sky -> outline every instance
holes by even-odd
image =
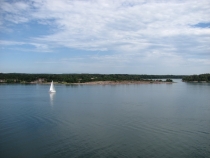
[[[0,72],[5,73],[53,73],[57,74],[68,73],[89,73],[112,74],[144,74],[165,75],[169,74],[178,75],[190,75],[195,74],[210,73],[210,0],[0,0]]]

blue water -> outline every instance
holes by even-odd
[[[13,157],[71,157],[119,157],[134,158],[132,157],[147,158],[161,158],[165,157],[170,158],[191,158],[210,157],[210,83],[185,83],[180,80],[174,80],[178,83],[168,84],[117,85],[55,85],[56,94],[48,94],[49,85],[0,84],[0,157],[6,158]]]

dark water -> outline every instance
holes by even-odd
[[[83,157],[107,157],[132,158],[136,157],[143,158],[161,158],[165,157],[170,158],[195,158],[210,157],[210,84],[204,83],[184,83],[180,82],[173,84],[124,85],[85,85],[75,86],[55,85],[56,90],[56,94],[48,94],[49,85],[0,85],[0,157],[4,158],[15,157]]]

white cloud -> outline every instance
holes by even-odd
[[[122,46],[127,51],[140,50],[146,46],[152,46],[154,38],[158,38],[160,40],[165,37],[201,35],[210,35],[210,28],[195,28],[190,26],[202,22],[210,22],[209,13],[208,1],[188,1],[182,2],[172,1],[168,2],[164,1],[160,2],[154,1],[141,1],[145,3],[137,3],[137,1],[125,1],[127,2],[119,1],[74,1],[44,1],[35,1],[38,7],[36,12],[31,14],[31,16],[41,20],[54,20],[54,24],[58,26],[58,31],[53,34],[37,38],[39,41],[52,42],[61,46],[80,49],[93,50],[121,50]]]
[[[0,3],[1,4],[0,7],[1,10],[0,13],[4,16],[3,20],[8,21],[10,21],[17,24],[20,23],[28,22],[28,17],[26,13],[27,13],[30,11],[30,7],[29,4],[22,2],[7,2],[3,1],[1,2]]]
[[[38,49],[49,50],[55,48],[64,47],[84,50],[99,51],[112,51],[112,54],[93,55],[90,59],[96,61],[112,62],[117,61],[126,64],[130,62],[142,62],[159,63],[163,64],[178,63],[183,64],[189,61],[194,61],[191,59],[199,55],[209,58],[210,28],[195,27],[196,24],[205,23],[210,23],[210,0],[188,0],[184,1],[174,0],[163,0],[159,1],[153,0],[90,0],[57,0],[33,0],[25,2],[11,2],[1,1],[1,7],[3,15],[2,26],[7,20],[16,24],[22,23],[26,23],[30,21],[38,21],[39,24],[48,25],[54,30],[51,33],[43,36],[36,36],[30,37],[30,45],[34,45]]]
[[[23,42],[11,41],[1,40],[0,41],[0,45],[22,45],[26,43]]]
[[[29,9],[29,5],[27,3],[21,2],[8,2],[2,1],[1,3],[1,7],[2,11],[6,12],[7,13],[12,13],[19,14],[24,11],[27,11]]]
[[[190,62],[192,62],[198,64],[202,64],[209,65],[210,67],[210,59],[197,59],[191,58],[187,60]]]
[[[10,46],[8,47],[15,46],[17,47],[14,49],[25,51],[40,52],[52,52],[52,51],[48,46],[47,44],[36,43],[32,42],[20,42],[14,41],[0,40],[0,46],[4,47],[5,46]],[[29,46],[33,46],[35,49],[32,50],[24,48],[20,48],[19,46],[24,46],[22,45]]]

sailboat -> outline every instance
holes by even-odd
[[[56,92],[53,84],[53,82],[52,80],[49,92],[51,93],[55,93]]]

